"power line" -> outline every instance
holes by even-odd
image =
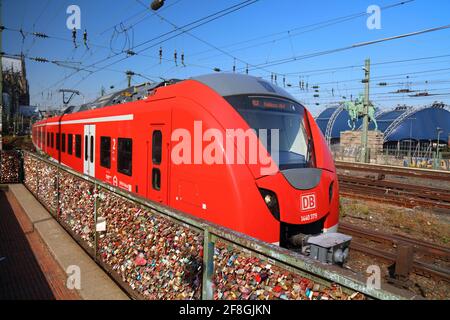
[[[393,78],[394,79],[398,79],[398,77],[403,76],[408,76],[417,74],[432,73],[450,70],[450,68],[438,68],[440,69],[435,69],[419,71],[415,72],[403,73],[392,74],[380,76],[376,76],[371,78],[373,80],[384,80]],[[354,82],[356,81],[360,82],[362,80],[359,78],[353,78],[355,79],[342,80],[335,82],[337,81],[327,82],[314,82],[314,85],[324,85],[340,83]],[[292,86],[295,87],[297,86]]]
[[[25,30],[22,28],[19,29],[10,27],[4,27],[4,30],[9,31],[20,33],[25,36],[33,36],[35,41],[37,38],[44,39],[50,39],[69,42],[73,43],[73,39],[53,35],[42,32],[33,31]],[[110,47],[89,41],[90,46],[110,50]],[[178,0],[164,8],[162,8],[166,10],[173,6],[182,1],[183,0]],[[76,42],[77,47],[83,45],[83,40],[82,40]],[[141,22],[142,20],[138,22],[127,27],[126,29],[129,29],[133,27],[137,24]],[[121,24],[119,23],[107,29],[109,30],[117,26]],[[127,53],[125,49],[118,54]],[[139,13],[146,13],[147,10],[144,10]],[[126,19],[120,23],[129,20]],[[154,14],[147,16],[150,17],[154,15]]]
[[[41,11],[39,15],[38,15],[33,24],[33,29],[34,29],[36,24],[40,19],[43,14],[48,6],[51,0],[47,0],[46,4],[45,5]],[[32,43],[28,49],[27,52],[28,54],[33,46],[34,46],[36,38],[34,38]]]
[[[184,31],[190,31],[234,12],[255,3],[260,0],[247,0],[240,3],[214,13],[202,18],[196,20],[181,27],[183,29],[188,26],[192,26],[190,28]],[[160,39],[177,31],[173,30],[153,38],[145,41],[133,47],[132,50],[148,43]],[[139,54],[149,49],[178,36],[184,32],[180,32],[168,38],[164,39],[137,52],[135,52],[135,55]],[[75,71],[62,79],[56,82],[52,85],[42,91],[45,91],[55,86],[59,83],[64,81],[76,74],[79,71]],[[121,54],[115,54],[95,62],[86,67],[91,67],[120,55]],[[102,70],[112,65],[122,61],[130,57],[131,56],[127,56],[105,66],[100,68],[97,72]],[[40,92],[35,95],[41,94]]]
[[[413,86],[426,85],[437,85],[450,83],[450,80],[445,80],[441,79],[443,80],[429,80],[412,82],[404,83],[406,82],[389,83],[391,84],[388,83],[384,86],[378,86],[371,88],[371,91],[376,90],[381,90],[385,88],[391,88],[404,87],[406,84],[411,87]],[[361,87],[350,87],[352,88],[344,87],[346,88],[340,89],[345,91],[354,90],[361,90]],[[329,91],[332,87],[321,87],[321,90],[325,90]],[[303,92],[305,91],[300,92],[296,91],[296,93],[300,94],[308,94],[312,92]],[[298,88],[298,86],[292,86],[288,89],[291,89]],[[429,90],[427,89],[421,89],[424,90]]]
[[[289,38],[320,29],[337,24],[369,15],[366,11],[348,15],[330,19],[323,21],[279,32],[250,39],[223,46],[220,48],[227,48],[239,45],[244,44],[248,45],[249,42],[252,42],[257,40],[269,38],[274,36],[288,34],[280,38],[275,39],[244,47],[239,49],[233,50],[231,52],[241,51],[250,48],[255,48],[262,45],[277,42]],[[414,0],[410,0],[408,1],[404,1],[385,6],[380,8],[382,10],[386,10],[409,3],[416,1]],[[207,50],[197,53],[191,54],[191,56],[195,56],[212,51],[213,50]],[[300,32],[294,33],[296,31],[305,29],[309,29]],[[217,56],[207,57],[206,59],[213,58]]]
[[[112,26],[105,29],[101,32],[98,34],[102,35],[108,31],[113,29],[119,26],[124,24],[127,21],[132,19],[137,16],[142,15],[142,17],[136,22],[127,27],[127,29],[131,28],[135,26],[145,20],[153,16],[154,16],[154,12],[150,12],[153,14],[147,15],[149,11],[149,8],[144,4],[145,9],[140,11]],[[164,7],[160,10],[161,12],[170,8],[182,1],[183,0],[178,0]]]
[[[337,71],[359,68],[363,67],[362,63],[357,65],[353,65],[334,67],[318,69],[304,71],[292,72],[285,73],[286,76],[304,76],[314,74],[320,72],[325,72],[323,74],[329,73],[333,73]],[[431,56],[415,58],[398,60],[382,61],[384,62],[373,63],[372,66],[390,65],[391,64],[410,62],[417,61],[436,59],[447,57],[450,57],[450,54],[443,55]]]
[[[446,25],[428,29],[413,32],[390,37],[365,42],[357,43],[352,45],[339,48],[322,51],[304,55],[298,56],[291,58],[287,58],[275,60],[265,63],[257,64],[256,67],[267,67],[279,65],[302,60],[315,57],[331,54],[348,50],[371,45],[380,43],[399,39],[418,35],[432,32],[439,31],[450,28],[450,24]]]
[[[199,41],[216,50],[227,56],[231,57],[234,61],[238,61],[247,65],[252,66],[250,63],[233,55],[214,45],[207,41],[202,39],[195,35],[179,27],[175,24],[157,13],[155,13],[159,18],[168,23],[175,28],[190,36]],[[269,73],[271,73],[271,71],[265,70],[263,70]],[[142,4],[143,3],[139,0],[135,0],[137,1]]]

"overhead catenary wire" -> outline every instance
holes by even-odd
[[[323,21],[290,29],[257,37],[250,39],[245,40],[222,46],[221,45],[221,49],[228,48],[242,44],[247,45],[243,48],[231,51],[233,52],[250,48],[254,48],[262,45],[276,42],[302,34],[314,31],[330,26],[365,16],[370,15],[366,11],[339,17],[330,19]],[[403,1],[381,7],[380,10],[387,10],[396,7],[404,5],[415,1],[416,0],[410,0],[408,1]],[[257,40],[270,38],[279,35],[283,35],[287,34],[287,35],[277,39],[273,39],[268,41],[262,42],[255,45],[248,45],[249,43]],[[211,49],[191,54],[191,56],[195,56],[212,51]],[[304,31],[295,33],[295,32],[299,30],[304,30]]]
[[[450,28],[450,24],[446,25],[417,31],[394,36],[363,42],[358,43],[343,47],[321,51],[303,55],[301,55],[291,58],[287,58],[279,59],[271,61],[264,63],[256,64],[254,68],[264,67],[268,67],[280,65],[320,56],[327,55],[344,51],[362,47],[376,44],[389,41],[396,40],[404,38],[433,32],[445,30]]]
[[[434,80],[429,80],[410,82],[409,84],[410,86],[431,85],[439,85],[446,84],[450,83],[450,80],[440,79],[436,79]],[[397,82],[393,83],[388,83],[384,86],[380,87],[381,86],[376,86],[371,88],[371,92],[374,92],[376,90],[384,90],[384,88],[396,88],[403,87],[405,86],[405,82]],[[294,87],[295,86],[292,86],[288,89],[291,89],[291,93],[302,94],[306,95],[309,93],[307,92],[298,92],[297,87],[298,89],[298,86]],[[345,87],[345,91],[352,90],[362,90],[362,88],[360,87]],[[330,88],[332,87],[325,88],[321,87],[326,90],[332,89]],[[345,96],[349,94],[344,95]]]
[[[33,28],[34,30],[35,26],[38,22],[42,16],[43,14],[46,10],[51,1],[52,0],[47,0],[47,1],[43,8],[36,18],[33,23]],[[28,54],[34,45],[36,40],[36,38],[33,38],[33,40],[30,46],[27,51]]]
[[[175,28],[183,32],[197,40],[218,51],[224,54],[233,59],[233,63],[235,63],[235,61],[238,61],[242,63],[247,65],[252,66],[252,64],[227,52],[222,49],[199,37],[179,27],[175,24],[166,18],[157,13],[155,13],[160,19],[166,22]],[[264,70],[265,71],[270,73],[272,71]],[[141,3],[143,3],[139,0],[135,0]]]
[[[184,31],[190,31],[234,12],[255,3],[260,0],[247,0],[221,10],[202,18],[198,19],[183,26],[181,28],[189,27],[190,28]],[[137,45],[132,48],[134,50],[141,46],[160,39],[163,38],[162,40],[144,48],[136,52],[138,55],[147,50],[176,37],[184,33],[182,32],[176,33],[177,30],[174,30],[167,32],[153,38],[145,41]],[[75,71],[61,79],[45,89],[43,91],[46,91],[66,80],[78,73],[78,71]],[[86,67],[91,67],[116,57],[121,54],[115,54],[102,59],[95,62]],[[125,56],[125,57],[115,61],[107,65],[100,68],[97,72],[117,63],[129,58],[129,56]],[[171,34],[174,33],[176,34],[164,39],[165,35],[166,36]],[[40,95],[42,91],[41,90],[33,96]]]
[[[101,67],[97,67],[94,65],[98,63],[95,63],[87,66],[79,67],[70,67],[76,70],[76,71],[63,78],[53,85],[39,92],[34,95],[35,96],[42,93],[42,92],[47,91],[62,81],[64,81],[69,78],[73,75],[80,71],[86,71],[90,73],[82,79],[79,83],[95,72],[102,70],[109,70],[118,72],[122,72],[124,71],[119,71],[108,68],[111,65],[115,64],[116,62],[109,65]],[[214,20],[226,14],[228,14],[244,7],[235,5],[228,8],[220,11],[217,13],[223,13],[217,17],[217,14],[212,14],[207,17],[213,17]],[[253,3],[260,0],[248,1],[239,4],[245,4],[245,6]],[[71,41],[67,39],[50,36],[48,37],[56,38],[62,40]],[[97,68],[97,70],[90,70],[87,68]],[[201,25],[206,23],[211,21],[211,20],[201,23]],[[201,68],[206,66],[194,65]],[[226,12],[230,8],[234,10]],[[195,21],[200,21],[204,19],[200,19]],[[9,29],[15,31],[15,30],[11,28]],[[212,69],[209,66],[208,69]],[[197,25],[196,27],[201,26]],[[163,41],[167,41],[167,39]],[[110,58],[112,57],[108,57],[108,59]],[[125,57],[125,59],[127,58],[129,57]],[[175,35],[178,36],[179,34]]]
[[[144,9],[137,12],[131,16],[105,29],[98,34],[102,35],[104,34],[108,31],[111,30],[120,25],[125,25],[126,22],[140,15],[142,16],[137,21],[129,25],[128,28],[131,28],[151,17],[154,16],[154,12],[150,12],[148,7],[146,5]],[[183,0],[177,0],[179,1],[174,1],[160,9],[161,12],[170,8],[176,5]]]
[[[73,42],[73,38],[67,38],[59,36],[53,35],[43,32],[32,31],[26,30],[22,28],[4,27],[4,30],[9,31],[17,32],[22,34],[25,36],[32,36],[36,41],[36,38],[46,39],[50,39],[69,42]],[[97,43],[95,43],[89,40],[89,44],[94,47],[101,48],[106,50],[110,50],[110,47],[108,45],[104,45]],[[162,9],[167,9],[173,6],[182,1],[183,0],[179,0],[172,3],[166,7]],[[84,44],[84,40],[79,40],[81,41],[76,41],[76,46],[80,46]],[[144,13],[144,15],[153,16],[146,13],[150,10],[144,10],[139,13]],[[110,29],[121,24],[118,23],[112,27],[108,29]],[[134,24],[127,27],[128,29],[136,25]],[[118,54],[126,52],[125,49]],[[126,19],[120,23],[128,20]]]
[[[407,76],[420,74],[431,73],[435,73],[450,70],[450,68],[440,68],[438,69],[434,69],[418,71],[414,72],[402,73],[390,74],[381,76],[377,76],[371,77],[371,80],[390,80],[388,79],[394,80],[399,79],[400,76]],[[340,83],[357,82],[361,82],[361,78],[355,78],[353,79],[349,79],[337,81]],[[328,82],[314,82],[314,85],[331,85],[336,84],[336,81],[332,81]],[[298,86],[296,85],[292,85],[293,88],[298,88]]]
[[[324,74],[336,72],[338,71],[351,69],[360,68],[364,66],[363,64],[357,64],[355,65],[341,66],[325,68],[309,70],[302,71],[290,72],[284,73],[288,76],[296,77],[301,76],[309,75],[309,76],[313,75],[317,73]],[[409,62],[418,61],[437,59],[443,58],[450,57],[450,54],[445,54],[443,55],[430,56],[422,57],[405,59],[376,62],[371,63],[371,67],[378,66],[394,64]]]

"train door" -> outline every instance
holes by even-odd
[[[149,135],[150,133],[148,156],[149,161],[148,168],[149,172],[147,193],[147,197],[157,202],[167,203],[168,195],[168,174],[169,148],[170,134],[168,125],[162,124],[155,125],[151,125]]]
[[[95,133],[96,125],[84,125],[84,152],[83,156],[84,166],[84,174],[89,175],[95,178],[95,137]]]

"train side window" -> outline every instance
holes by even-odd
[[[47,147],[50,147],[51,145],[50,134],[51,133],[47,132]]]
[[[131,176],[132,174],[132,139],[126,138],[118,138],[118,172]]]
[[[100,138],[100,165],[104,167],[109,169],[111,166],[111,138],[102,136]]]
[[[60,150],[60,134],[58,133],[56,133],[56,149],[59,150]]]
[[[66,134],[64,133],[62,134],[61,147],[61,151],[64,152],[65,152],[66,142]]]
[[[153,164],[159,165],[161,163],[162,153],[162,134],[160,130],[155,130],[154,132],[153,130],[152,141],[152,160]]]
[[[51,147],[54,148],[54,133],[51,133]]]
[[[75,136],[75,156],[79,158],[81,158],[81,136],[82,135],[78,134],[76,135]]]
[[[88,159],[88,137],[89,136],[85,135],[85,139],[84,143],[85,149],[84,147],[85,161],[89,160]]]
[[[73,154],[73,134],[68,134],[68,137],[67,152],[70,156],[71,155]]]
[[[152,185],[153,189],[158,190],[160,190],[161,184],[161,173],[159,168],[153,168],[152,171]]]
[[[90,162],[93,163],[94,159],[94,138],[92,135],[90,138],[90,153],[91,159],[90,157]]]

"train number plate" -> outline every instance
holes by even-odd
[[[316,209],[316,197],[315,193],[311,193],[313,194],[306,194],[301,196],[301,209],[302,211],[306,211]]]

